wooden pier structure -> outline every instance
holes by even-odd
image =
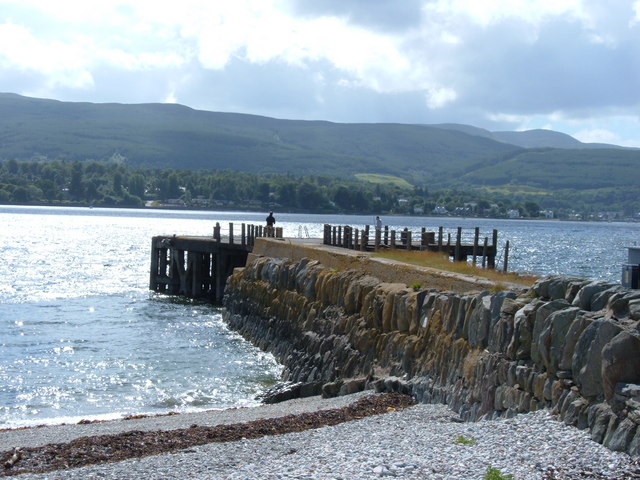
[[[228,231],[223,235],[219,224],[215,225],[212,237],[192,236],[156,236],[152,238],[150,272],[150,289],[157,292],[204,299],[216,304],[221,304],[227,277],[232,274],[234,268],[244,266],[248,255],[252,250],[256,237],[282,237],[282,229],[241,224],[239,234],[234,235],[234,224],[230,222]]]
[[[233,273],[234,268],[244,266],[258,236],[283,238],[283,229],[243,224],[234,232],[234,223],[229,223],[228,231],[222,232],[218,222],[211,236],[181,236],[173,235],[153,236],[151,246],[150,289],[157,292],[202,299],[218,305],[222,303],[227,278]],[[326,245],[365,251],[377,251],[385,249],[427,250],[444,252],[455,261],[465,261],[472,256],[474,266],[479,259],[483,268],[495,268],[497,252],[497,230],[492,231],[490,244],[488,235],[480,242],[479,228],[474,228],[471,240],[463,234],[462,228],[458,227],[453,242],[451,233],[445,234],[443,227],[439,227],[438,232],[429,232],[424,228],[415,233],[406,228],[399,231],[391,230],[387,227],[372,234],[368,225],[361,229],[345,226],[324,225],[324,236],[317,242]],[[507,240],[504,253],[503,271],[506,271],[509,245]]]
[[[443,227],[439,227],[437,232],[427,231],[424,226],[420,232],[413,232],[406,228],[400,231],[392,230],[387,226],[379,230],[375,230],[372,234],[368,225],[360,230],[347,225],[339,226],[324,224],[323,244],[364,251],[375,251],[387,249],[427,250],[437,252],[445,252],[454,261],[467,261],[470,256],[474,265],[481,259],[481,267],[494,269],[496,264],[498,231],[493,229],[491,235],[491,242],[486,235],[481,244],[480,228],[476,227],[471,235],[463,235],[463,227],[457,227],[453,241],[451,233],[445,233]],[[504,255],[503,270],[507,269],[509,243],[507,240],[505,247]]]

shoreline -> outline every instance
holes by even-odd
[[[37,447],[53,443],[68,442],[80,437],[117,434],[133,430],[148,431],[162,430],[166,431],[189,427],[195,423],[206,426],[249,422],[254,420],[275,418],[289,414],[297,414],[347,406],[353,403],[363,396],[372,394],[372,391],[364,391],[345,396],[324,399],[319,396],[295,399],[273,404],[261,404],[254,406],[207,410],[203,411],[127,417],[110,420],[86,421],[49,425],[41,425],[0,430],[0,444],[8,448],[23,447]]]
[[[258,438],[249,436],[220,443],[203,443],[190,447],[147,456],[118,459],[75,468],[67,465],[48,472],[19,474],[19,480],[74,479],[100,478],[105,480],[186,478],[205,479],[271,479],[360,480],[384,477],[413,479],[420,478],[456,480],[482,478],[490,467],[520,480],[550,480],[591,478],[601,480],[626,480],[640,476],[640,463],[625,454],[611,451],[591,440],[588,433],[566,425],[544,410],[502,419],[462,423],[458,415],[444,404],[419,404],[400,409],[389,409],[383,414],[355,418],[343,423],[297,430],[290,433],[267,433]],[[372,393],[368,392],[326,399],[312,397],[256,407],[79,425],[72,425],[16,431],[24,445],[47,442],[43,431],[49,430],[56,443],[69,442],[81,432],[95,439],[105,438],[107,428],[128,432],[132,441],[146,429],[171,431],[176,428],[198,429],[207,424],[244,421],[249,428],[252,418],[264,418],[261,429],[271,430],[279,422],[267,420],[283,416],[295,419],[304,416],[304,412],[316,413],[353,404]],[[0,444],[7,445],[7,432],[1,432]]]

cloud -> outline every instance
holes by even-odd
[[[470,123],[489,129],[518,129],[559,124],[573,132],[598,131],[598,125],[586,127],[582,121],[594,118],[610,132],[640,130],[636,113],[640,105],[640,71],[639,58],[640,1],[548,0],[329,0],[318,2],[295,0],[236,0],[229,2],[125,0],[94,2],[71,0],[0,0],[0,90],[21,93],[37,92],[43,96],[65,100],[137,102],[176,101],[197,108],[231,110],[290,118],[315,118],[347,122]],[[625,121],[608,122],[610,114]],[[619,138],[633,138],[633,134],[619,133]]]

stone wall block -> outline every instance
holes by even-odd
[[[618,318],[618,319],[630,317],[629,302],[636,300],[640,300],[640,292],[637,290],[621,290],[620,292],[610,297],[606,307],[606,311],[605,316],[608,318]]]
[[[602,364],[602,351],[605,345],[621,332],[621,326],[609,320],[601,319],[593,322],[584,330],[576,345],[572,361],[572,368],[574,379],[581,389],[582,395],[588,398],[603,397]]]
[[[640,320],[640,299],[635,299],[628,302],[629,313],[629,317],[634,320]]]
[[[584,310],[592,311],[592,301],[596,295],[614,286],[613,284],[600,281],[595,281],[587,284],[580,288],[572,302],[572,305],[576,306]]]
[[[558,366],[563,352],[569,328],[580,311],[578,307],[571,307],[556,311],[550,314],[546,322],[546,326],[541,332],[537,342],[538,351],[543,365],[549,373],[554,374],[559,370]]]
[[[523,359],[529,359],[531,351],[531,344],[533,332],[533,326],[535,322],[535,313],[538,307],[545,303],[537,299],[519,309],[514,316],[514,328],[513,335],[506,352],[507,357],[512,360]]]
[[[575,277],[556,276],[548,276],[537,280],[532,287],[532,289],[537,296],[543,299],[547,299],[551,300],[558,299],[566,299],[566,294],[570,284],[576,282],[580,282],[583,280]]]
[[[534,395],[538,401],[545,401],[544,389],[548,379],[548,375],[544,374],[535,374],[533,385],[533,389],[532,390]]]
[[[601,357],[602,357],[601,372],[605,398],[609,403],[613,399],[617,383],[627,383],[636,384],[640,383],[640,331],[636,330],[622,331],[607,343],[602,350]]]
[[[604,445],[614,451],[619,451],[624,452],[631,448],[631,443],[639,426],[634,422],[628,418],[621,421],[613,431],[605,437]]]
[[[640,457],[640,428],[637,428],[635,434],[633,438],[630,442],[627,449],[627,453],[632,456],[635,457]]]
[[[576,297],[581,288],[591,283],[587,280],[581,279],[577,279],[568,283],[565,295],[565,300],[572,303]]]
[[[491,299],[488,293],[481,297],[477,303],[475,308],[469,317],[468,340],[472,348],[485,348],[487,344],[488,340],[491,322]]]
[[[587,317],[583,311],[579,311],[575,319],[570,326],[567,332],[561,354],[558,363],[558,370],[570,371],[572,368],[573,356],[575,351],[575,347],[582,333],[593,320],[592,318]]]
[[[625,289],[619,285],[615,285],[594,295],[591,300],[591,311],[599,311],[605,309],[609,303],[610,299],[617,297]]]
[[[531,360],[538,365],[542,366],[544,363],[539,350],[538,340],[544,330],[550,323],[550,315],[559,310],[563,310],[571,305],[564,299],[556,299],[542,304],[536,309],[534,325],[533,324],[532,339],[536,340],[531,342]]]
[[[415,294],[411,293],[407,290],[396,293],[396,300],[394,301],[393,312],[393,329],[403,333],[408,333],[411,320],[414,314],[415,308],[411,307],[412,300],[415,303]]]

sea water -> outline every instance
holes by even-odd
[[[281,368],[271,355],[261,352],[225,326],[218,308],[194,301],[153,293],[148,290],[151,237],[157,235],[211,235],[216,221],[225,229],[229,222],[263,224],[267,213],[168,211],[119,209],[0,206],[0,428],[150,414],[255,405],[257,395],[280,378]],[[637,245],[640,225],[628,223],[598,223],[414,217],[382,217],[389,228],[436,231],[439,225],[452,232],[460,225],[467,232],[478,226],[485,235],[495,228],[499,233],[499,253],[503,252],[506,241],[510,241],[509,269],[541,274],[568,274],[596,280],[619,282],[627,246]],[[324,223],[356,226],[373,225],[374,216],[277,214],[276,219],[287,237],[321,237]]]

